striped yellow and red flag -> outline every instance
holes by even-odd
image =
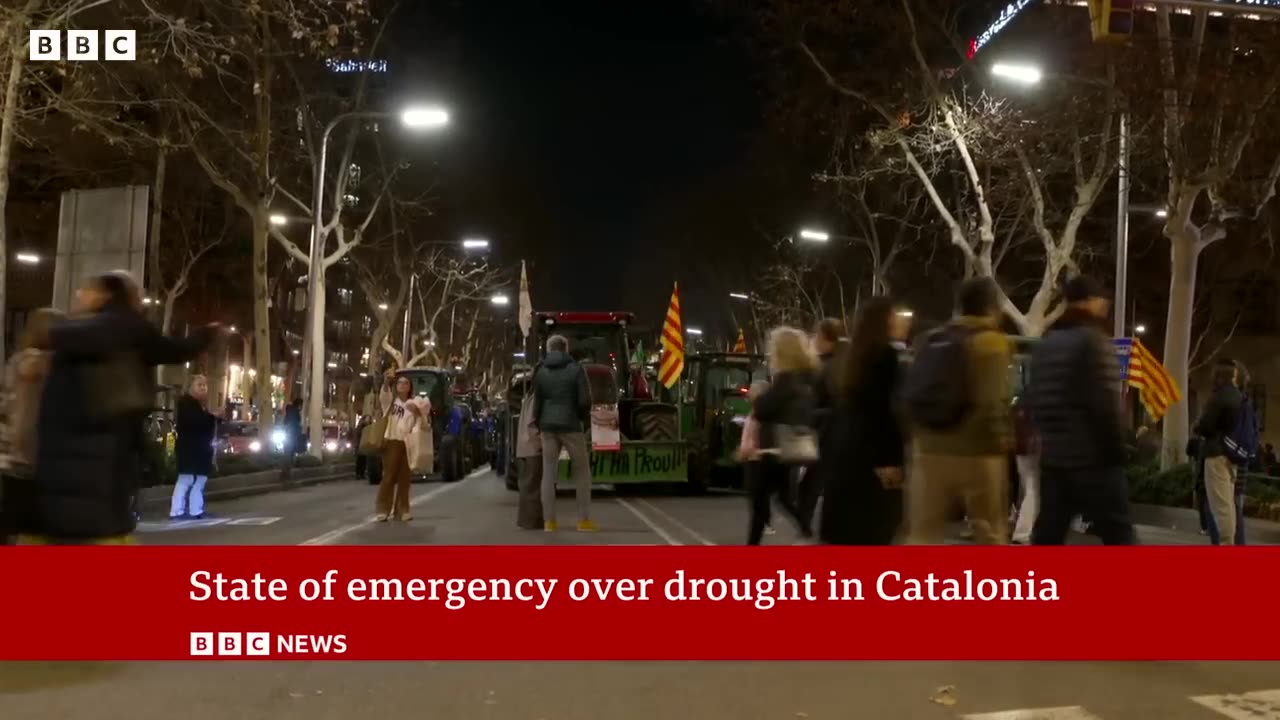
[[[1154,421],[1160,420],[1171,405],[1182,399],[1181,392],[1165,368],[1137,338],[1133,338],[1128,368],[1128,385],[1139,390],[1142,403]]]
[[[740,328],[739,334],[732,350],[733,353],[741,353],[745,354],[747,352],[744,333]]]
[[[661,343],[663,350],[659,371],[659,381],[669,389],[675,386],[679,381],[684,368],[684,355],[683,332],[678,291],[678,282],[673,287],[673,291],[662,330]]]

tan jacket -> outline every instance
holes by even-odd
[[[976,330],[969,340],[969,373],[971,410],[958,427],[945,431],[938,431],[919,426],[913,428],[916,447],[921,454],[953,456],[1004,456],[1014,449],[1013,418],[1011,404],[1011,345],[1007,336],[988,318],[961,316],[952,322]]]
[[[37,436],[36,429],[42,392],[49,369],[51,353],[30,349],[19,352],[10,360],[5,379],[7,395],[6,419],[3,428],[3,443],[7,450],[3,464],[11,470],[31,466],[35,461]]]

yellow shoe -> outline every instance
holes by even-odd
[[[590,520],[580,520],[577,525],[577,530],[580,532],[593,532],[598,529],[595,523]]]
[[[558,529],[558,525],[556,521],[546,521],[544,524],[544,532],[556,532]]]
[[[389,515],[380,513],[376,517],[377,522],[387,522],[389,519]]]

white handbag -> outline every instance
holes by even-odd
[[[774,426],[774,435],[777,445],[777,455],[780,461],[786,464],[805,465],[817,462],[819,455],[816,433],[810,428],[803,426],[778,424]]]

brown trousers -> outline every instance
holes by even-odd
[[[382,477],[378,489],[376,503],[376,511],[378,515],[386,515],[401,519],[410,514],[409,496],[411,489],[411,473],[408,462],[406,447],[404,441],[387,440],[384,444],[382,459]]]
[[[912,476],[908,478],[908,513],[909,527],[908,544],[925,545],[944,545],[949,511],[957,501],[962,502],[969,518],[977,544],[1008,544],[1008,459],[1001,456],[952,456],[919,454],[914,456]]]

